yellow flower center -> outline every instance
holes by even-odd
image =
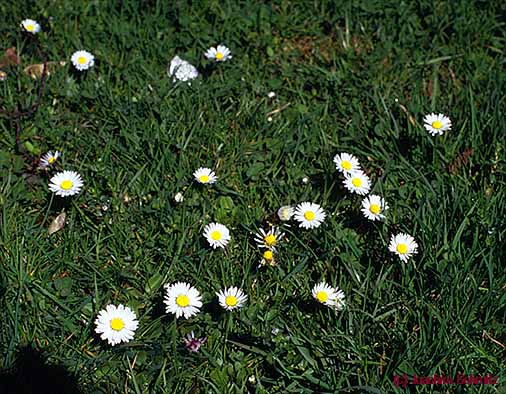
[[[201,175],[199,178],[200,182],[205,183],[209,182],[209,176],[207,175]]]
[[[380,211],[381,209],[379,205],[377,204],[371,204],[369,209],[371,213],[375,214],[376,216]]]
[[[264,239],[266,245],[268,246],[272,246],[276,245],[277,240],[274,234],[268,234]]]
[[[348,171],[351,170],[352,166],[352,165],[349,161],[343,160],[341,163],[342,168]]]
[[[32,24],[27,24],[29,25],[25,25],[27,26],[25,27],[27,31],[33,31],[34,29],[34,25]]]
[[[221,52],[217,52],[215,56],[217,60],[220,60],[224,58],[224,56]]]
[[[211,233],[211,238],[216,241],[220,240],[222,237],[222,235],[220,231],[216,230]]]
[[[176,297],[176,304],[180,307],[186,307],[189,305],[190,301],[188,296],[183,294],[180,295]]]
[[[432,127],[436,129],[440,129],[443,125],[441,121],[437,120],[432,123]]]
[[[231,295],[230,295],[226,297],[225,300],[226,305],[232,307],[236,305],[237,305],[237,298],[235,296]]]
[[[311,211],[306,211],[304,214],[304,218],[309,221],[310,221],[314,220],[315,216],[315,213]]]
[[[48,163],[51,164],[55,162],[56,158],[55,157],[51,157],[48,159]]]
[[[63,180],[60,185],[61,189],[66,190],[70,190],[72,188],[73,184],[74,183],[70,180]]]
[[[271,261],[273,258],[273,252],[269,250],[268,250],[263,253],[263,258],[266,260]]]
[[[359,178],[353,178],[352,181],[353,186],[358,187],[356,188],[361,187],[362,183],[362,180]]]
[[[399,243],[396,248],[397,252],[399,252],[401,254],[406,254],[408,250],[407,244]]]
[[[316,295],[317,300],[323,303],[327,301],[328,299],[328,295],[327,293],[323,291],[319,291]]]
[[[87,61],[87,60],[84,56],[80,56],[79,58],[78,56],[77,62],[82,65],[86,63]]]
[[[121,331],[124,327],[125,326],[124,321],[120,318],[113,318],[112,320],[111,318],[110,325],[111,329],[115,330],[116,331]]]

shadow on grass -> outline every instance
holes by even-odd
[[[5,394],[51,394],[68,393],[81,394],[82,392],[78,386],[76,377],[71,374],[62,365],[54,365],[48,364],[41,352],[29,346],[18,349],[16,361],[11,369],[0,371],[0,393]]]

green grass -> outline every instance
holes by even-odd
[[[505,55],[505,7],[502,1],[416,1],[306,2],[206,1],[189,6],[185,1],[60,1],[0,3],[2,50],[16,45],[23,65],[5,69],[10,77],[0,84],[0,107],[7,111],[33,104],[40,82],[22,74],[24,65],[43,62],[37,47],[46,52],[49,60],[68,60],[75,50],[85,48],[97,58],[95,68],[79,75],[68,65],[50,74],[36,115],[21,120],[25,156],[16,149],[16,124],[8,114],[0,116],[0,333],[1,367],[13,367],[18,349],[29,345],[42,352],[49,365],[61,365],[76,378],[83,392],[238,393],[363,393],[404,392],[393,385],[394,375],[496,375],[500,382],[493,387],[417,386],[415,392],[503,392],[506,388],[506,276],[504,269],[506,236]],[[278,256],[278,266],[258,269],[259,253],[252,236],[259,226],[275,222],[279,206],[314,200],[330,215],[320,228],[305,232],[292,222]],[[331,159],[342,150],[357,155],[373,180],[373,192],[384,195],[390,207],[385,223],[368,224],[360,212],[360,198],[347,194]],[[130,305],[141,321],[133,342],[112,348],[94,334],[96,314],[109,303]],[[65,200],[52,197],[47,186],[49,174],[33,167],[32,162],[49,149],[64,151],[60,167],[81,172],[86,183],[82,194]],[[163,284],[181,280],[194,284],[202,292],[206,305],[197,317],[176,321],[164,312]],[[318,307],[311,301],[311,288],[320,279],[344,289],[348,306],[342,313]],[[389,235],[402,230],[416,237],[420,253],[405,265],[387,251]],[[231,314],[218,310],[214,292],[229,285],[240,285],[250,297],[247,307]],[[203,71],[197,83],[174,85],[166,74],[167,64],[176,53]],[[201,235],[204,225],[216,220],[230,227],[233,241],[225,251],[209,249]],[[422,117],[433,110],[451,116],[453,131],[433,139],[422,127]],[[205,48],[224,42],[233,52],[233,60],[212,67],[203,57]],[[205,189],[192,182],[192,172],[201,165],[215,168],[220,181]],[[44,31],[36,41],[21,33],[18,24],[26,17],[42,22]],[[183,348],[182,337],[192,330],[209,340],[196,355]],[[47,226],[64,209],[68,222],[62,231],[48,237]],[[447,168],[470,147],[473,154],[452,173]],[[172,199],[178,191],[185,195],[182,205]],[[276,91],[276,99],[267,99],[268,91]],[[415,120],[412,124],[400,103]]]

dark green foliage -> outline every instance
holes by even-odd
[[[50,74],[39,109],[33,117],[22,118],[21,142],[28,154],[16,150],[16,124],[7,113],[0,116],[0,351],[0,367],[13,367],[18,348],[30,345],[42,352],[51,364],[64,366],[86,392],[245,393],[394,392],[393,375],[499,375],[498,386],[473,387],[474,392],[500,392],[505,389],[506,351],[506,275],[504,271],[506,226],[505,66],[506,8],[501,1],[409,1],[371,0],[341,2],[173,1],[45,1],[0,3],[2,49],[17,46],[23,65],[6,69],[9,78],[0,84],[0,107],[8,112],[35,103],[39,82],[23,74],[23,66],[41,61],[38,44],[52,61],[66,60],[68,65]],[[261,255],[252,238],[258,227],[274,221],[278,207],[303,201],[319,202],[330,216],[321,227],[307,232],[292,224],[277,256],[278,266],[257,268]],[[373,191],[386,197],[390,207],[386,223],[367,223],[360,211],[360,198],[347,194],[331,159],[341,151],[356,154],[374,182]],[[94,334],[96,314],[108,303],[127,304],[135,310],[141,322],[134,341],[112,348]],[[64,152],[59,167],[81,172],[86,186],[80,195],[63,201],[50,195],[47,185],[50,174],[36,168],[32,160],[55,148]],[[194,319],[176,321],[164,312],[163,284],[181,280],[190,282],[202,291],[206,306]],[[342,313],[319,307],[311,301],[311,287],[322,279],[345,290],[348,306]],[[390,234],[402,231],[414,235],[420,246],[420,253],[405,265],[387,251]],[[196,65],[202,74],[196,83],[174,85],[166,73],[167,65],[176,54]],[[214,292],[230,285],[241,286],[249,296],[248,306],[231,314],[219,310]],[[216,220],[230,227],[233,240],[225,252],[210,250],[201,234],[205,224]],[[433,111],[450,115],[454,130],[441,137],[432,137],[422,128],[422,116]],[[86,48],[96,56],[96,67],[79,74],[68,64],[73,51]],[[202,56],[207,47],[223,43],[232,48],[233,60],[213,66]],[[220,182],[210,188],[193,183],[192,172],[200,166],[215,167]],[[209,340],[196,355],[184,350],[182,337],[192,330]],[[43,24],[38,43],[17,28],[22,18],[34,18]],[[68,215],[65,229],[48,237],[47,225],[63,208]],[[418,387],[418,392],[454,393],[466,386]],[[465,162],[455,161],[471,147],[472,153]],[[183,204],[173,201],[177,191],[185,194]]]

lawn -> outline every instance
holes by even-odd
[[[454,0],[273,1],[74,1],[0,2],[0,65],[7,78],[0,83],[0,393],[376,393],[407,392],[442,393],[500,393],[506,391],[506,120],[506,7],[503,1]],[[371,181],[371,193],[386,198],[385,220],[369,221],[361,212],[363,196],[347,191],[333,158],[344,151],[354,155]],[[109,304],[128,306],[136,314],[138,325],[133,340],[112,346],[95,332],[97,315]],[[187,319],[166,312],[164,285],[187,281],[202,295],[202,310]],[[319,227],[303,229],[296,220],[280,221],[278,208],[307,201],[319,204],[327,215]],[[78,171],[84,183],[79,194],[62,198],[49,190],[49,179],[62,170]],[[284,231],[275,252],[275,265],[260,265],[263,251],[255,242],[255,233],[273,225]],[[339,311],[316,301],[311,290],[322,281],[345,292],[345,307]],[[176,55],[196,66],[200,74],[190,85],[167,76],[168,65]],[[400,232],[413,236],[419,248],[406,262],[388,250],[391,236]],[[460,376],[496,377],[495,384],[417,384],[419,377]],[[244,307],[229,311],[221,308],[215,293],[230,286],[240,287],[248,297]],[[211,248],[202,232],[213,221],[228,227],[232,239],[225,248]],[[434,137],[424,127],[423,117],[435,111],[451,118],[452,129]],[[94,66],[81,72],[71,64],[72,53],[83,48],[95,56]],[[220,63],[206,59],[204,51],[221,43],[231,49],[232,58]],[[214,184],[199,184],[192,174],[200,167],[212,168],[218,178]],[[197,352],[190,352],[183,339],[191,332],[207,339]],[[53,165],[40,169],[40,156],[55,149],[63,153]],[[29,17],[42,24],[38,34],[25,32],[19,23]],[[63,228],[49,235],[48,229],[61,212],[66,214]],[[32,78],[24,67],[45,62],[66,62],[33,67]],[[17,54],[3,54],[14,46]]]

